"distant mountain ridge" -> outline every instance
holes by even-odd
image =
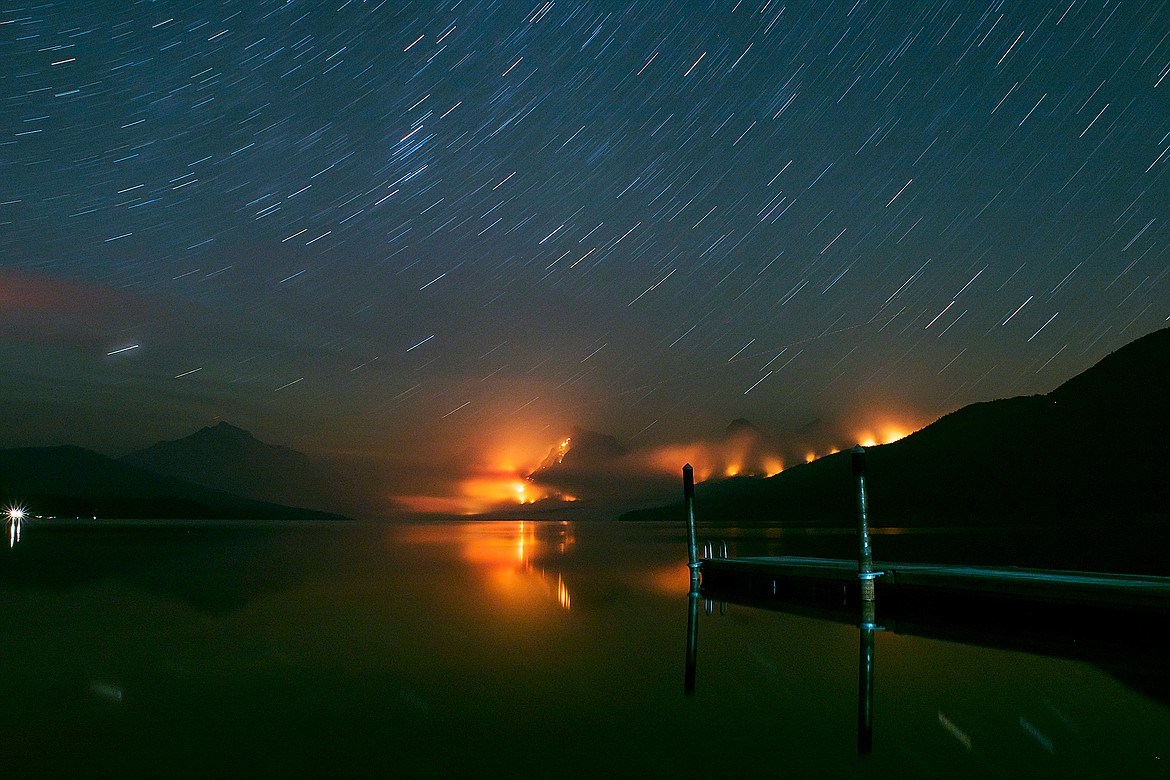
[[[337,506],[337,496],[323,470],[306,455],[288,447],[261,442],[249,432],[226,422],[220,422],[177,440],[163,441],[123,457],[122,461],[148,471],[257,500],[324,510]]]
[[[290,519],[334,520],[341,516],[251,499],[147,471],[89,450],[73,446],[0,449],[0,501],[7,505],[20,505],[36,515],[63,517],[90,517],[128,519]]]
[[[1018,397],[968,405],[896,443],[869,448],[866,458],[872,523],[881,526],[922,526],[1115,525],[1120,533],[1154,530],[1167,538],[1170,518],[1170,329],[1158,330],[1118,350],[1046,395]],[[768,479],[737,479],[700,484],[696,504],[706,521],[732,523],[780,523],[798,526],[847,526],[855,522],[854,492],[848,453],[840,453],[786,470]],[[681,518],[681,504],[623,514],[623,520]]]

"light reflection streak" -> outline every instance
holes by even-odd
[[[561,574],[558,574],[558,583],[557,592],[558,604],[565,610],[569,610],[571,606],[571,598],[567,587]]]

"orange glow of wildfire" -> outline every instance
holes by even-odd
[[[496,442],[482,466],[454,484],[451,493],[444,496],[397,496],[397,502],[416,512],[466,516],[499,511],[548,499],[570,502],[578,500],[550,486],[532,481],[526,477],[540,468],[547,468],[561,463],[572,447],[572,438],[565,438],[551,445],[533,437],[523,440],[515,435],[511,440]],[[733,437],[724,440],[668,444],[636,451],[624,457],[615,467],[633,474],[650,471],[674,475],[684,463],[692,464],[696,481],[741,476],[771,477],[785,469],[784,459],[774,452],[764,451],[760,441],[751,438]],[[875,422],[863,423],[853,434],[853,441],[867,447],[895,442],[913,432],[916,427],[879,418]],[[841,450],[841,445],[803,450],[803,459],[806,463]]]
[[[772,476],[783,471],[784,462],[778,455],[768,454],[752,456],[747,447],[736,443],[699,443],[667,445],[650,451],[646,457],[650,467],[658,471],[675,474],[683,463],[689,463],[694,467],[696,481],[703,481],[716,477],[757,476]]]
[[[521,447],[515,444],[501,448],[491,460],[495,465],[460,482],[460,489],[465,503],[469,508],[465,515],[508,506],[530,504],[548,498],[557,498],[564,501],[575,501],[574,497],[562,494],[554,489],[534,483],[526,477],[542,465],[561,462],[570,448],[571,439],[565,438],[551,448]],[[542,462],[534,452],[538,453],[542,450],[546,454]]]
[[[501,504],[528,504],[549,496],[549,493],[538,486],[526,480],[515,472],[502,472],[494,474],[474,477],[463,481],[460,486],[463,494],[473,502],[490,505]]]
[[[877,430],[869,429],[857,432],[855,436],[857,443],[864,447],[871,447],[895,442],[909,435],[910,431],[901,426],[886,425]]]
[[[540,466],[554,462],[559,463],[569,449],[570,440],[566,438],[551,448],[547,444],[539,445],[516,441],[497,443],[492,449],[491,454],[483,458],[484,463],[454,485],[450,495],[396,496],[395,501],[412,511],[429,514],[472,515],[502,510],[551,498],[572,502],[577,499],[526,478]]]
[[[858,429],[853,434],[853,442],[867,448],[895,442],[904,438],[918,429],[914,426],[897,423],[883,423]],[[805,461],[810,463],[820,457],[837,453],[843,448],[837,447],[832,447],[823,451],[808,450],[805,454]]]
[[[493,471],[481,472],[458,483],[458,494],[451,496],[401,496],[397,500],[415,512],[444,514],[473,515],[528,504],[554,497],[564,501],[574,501],[574,497],[561,494],[525,479],[523,471]]]
[[[739,476],[772,476],[781,472],[785,467],[784,461],[779,455],[761,451],[748,440],[734,439],[723,441],[665,445],[645,453],[644,460],[653,469],[674,474],[683,463],[690,463],[694,468],[696,481]],[[853,434],[853,442],[868,447],[891,443],[906,437],[918,428],[904,423],[881,421],[858,428]],[[822,448],[804,450],[803,457],[804,462],[811,462],[822,456],[836,453],[845,448],[837,444]]]

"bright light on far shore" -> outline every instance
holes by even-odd
[[[10,537],[10,548],[15,546],[20,539],[21,532],[23,521],[26,515],[26,510],[22,507],[18,505],[11,505],[4,510]]]

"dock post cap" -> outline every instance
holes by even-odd
[[[851,460],[853,471],[855,476],[861,475],[864,471],[864,464],[866,449],[859,444],[853,447],[851,451]]]

